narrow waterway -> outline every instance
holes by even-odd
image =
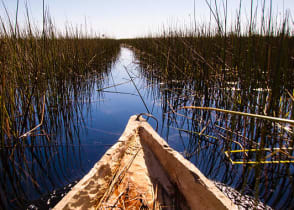
[[[73,124],[66,128],[62,126],[57,133],[52,135],[51,138],[57,141],[58,145],[52,154],[45,148],[39,148],[37,156],[29,165],[34,168],[34,175],[28,171],[27,178],[18,183],[18,179],[12,179],[6,182],[8,187],[3,189],[1,192],[7,199],[6,205],[13,208],[21,206],[25,206],[46,208],[52,206],[81,178],[86,174],[101,157],[109,147],[113,145],[122,133],[131,115],[142,113],[148,113],[147,108],[159,120],[161,126],[162,114],[162,110],[160,101],[152,91],[152,87],[148,83],[141,74],[139,63],[135,58],[132,50],[122,47],[118,57],[108,74],[103,76],[98,75],[94,81],[91,79],[87,93],[77,103],[73,104],[75,111],[72,118],[68,120]],[[164,126],[159,129],[160,134],[169,135],[169,143],[179,150],[182,151],[185,134],[180,135],[177,130],[168,131]],[[155,126],[155,121],[150,120],[150,125]],[[101,86],[101,78],[104,84]],[[40,161],[40,163],[34,163],[34,161]],[[20,186],[19,190],[14,186]],[[140,96],[142,96],[144,103]]]
[[[255,196],[253,183],[247,184],[248,180],[256,175],[255,167],[244,170],[242,165],[233,166],[226,158],[224,153],[217,140],[217,134],[213,135],[215,130],[209,130],[209,135],[202,136],[192,132],[186,132],[195,127],[200,128],[202,133],[206,130],[207,124],[216,122],[216,115],[199,115],[200,121],[196,122],[167,111],[180,100],[184,100],[187,105],[190,101],[185,97],[185,81],[178,80],[172,81],[168,84],[163,82],[157,83],[144,76],[142,67],[131,49],[122,47],[119,55],[108,74],[103,76],[103,86],[98,75],[96,81],[92,82],[86,95],[82,100],[75,104],[76,108],[72,120],[73,124],[69,127],[60,127],[60,133],[52,134],[51,139],[62,139],[53,151],[43,148],[39,149],[34,160],[28,164],[34,167],[33,174],[28,171],[23,171],[27,178],[19,180],[17,178],[5,177],[5,173],[1,173],[2,180],[6,180],[6,188],[2,187],[1,196],[6,197],[7,203],[3,204],[14,208],[23,205],[30,205],[31,203],[50,206],[54,205],[74,183],[85,175],[101,157],[108,148],[115,143],[124,130],[130,116],[150,111],[159,121],[159,134],[174,148],[195,164],[206,176],[213,180],[225,183],[252,196]],[[289,198],[294,189],[288,189],[287,184],[294,183],[289,181],[293,170],[293,164],[289,167],[269,168],[269,176],[274,177],[277,182],[270,185],[271,197],[266,201],[270,204],[279,205]],[[260,191],[268,190],[267,183],[260,182]],[[217,99],[210,99],[209,104],[215,105]],[[155,127],[156,122],[150,119],[150,124]],[[275,186],[280,192],[274,192]],[[175,93],[177,100],[172,100]],[[286,201],[292,206],[293,201]],[[207,120],[204,124],[201,120]],[[70,140],[65,136],[71,136]],[[15,186],[21,186],[18,190]]]

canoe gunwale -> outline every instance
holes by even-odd
[[[154,131],[152,127],[145,121],[141,121],[140,132],[139,132],[141,139],[144,139],[149,145],[159,160],[161,164],[166,171],[169,175],[172,182],[175,183],[180,191],[184,196],[187,202],[191,209],[237,209],[233,202],[228,198],[216,187],[214,183],[205,177],[196,166],[186,159],[178,152],[169,147],[169,146],[164,139],[160,137],[158,133]]]
[[[140,140],[145,142],[155,155],[166,172],[169,176],[172,183],[174,183],[185,198],[188,205],[191,209],[238,209],[229,198],[228,198],[215,186],[213,182],[208,179],[190,162],[184,158],[181,154],[169,147],[169,146],[149,124],[141,116],[139,121],[136,120],[137,116],[133,115],[130,119],[123,133],[116,143],[110,148],[94,166],[87,175],[84,176],[72,189],[53,209],[95,209],[98,203],[97,200],[98,188],[107,184],[103,178],[99,177],[99,174],[107,173],[107,166],[112,167],[111,164],[117,163],[127,149],[127,141],[131,138],[139,134]]]
[[[107,173],[105,174],[110,175],[112,174],[106,171],[110,168],[114,168],[113,165],[117,163],[122,157],[127,148],[127,141],[131,138],[136,135],[136,129],[132,126],[127,126],[121,136],[113,146],[108,149],[102,157],[84,177],[73,187],[53,209],[55,210],[64,209],[96,209],[95,206],[98,205],[99,201],[97,201],[97,197],[98,191],[97,189],[101,188],[101,181],[106,186],[108,185],[110,180],[105,181],[103,176],[102,180],[99,180],[99,174]]]

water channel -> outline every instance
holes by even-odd
[[[146,113],[147,110],[139,95],[140,93],[148,109],[159,121],[159,134],[168,141],[170,145],[191,161],[209,178],[216,181],[223,182],[235,188],[242,189],[244,193],[254,196],[252,182],[247,185],[247,179],[241,177],[245,175],[251,177],[255,174],[254,170],[244,174],[244,166],[234,166],[227,160],[222,150],[215,144],[208,143],[214,139],[209,137],[196,145],[195,135],[185,131],[191,126],[191,122],[171,113],[166,112],[168,104],[162,103],[165,97],[170,94],[164,94],[170,84],[160,83],[154,83],[142,75],[142,67],[131,49],[122,47],[117,60],[113,64],[110,71],[103,79],[103,85],[92,84],[88,96],[83,98],[78,106],[79,111],[75,113],[72,128],[70,141],[65,136],[66,130],[63,126],[52,138],[63,139],[49,157],[46,157],[47,149],[42,147],[38,153],[40,163],[30,162],[35,168],[32,180],[28,174],[26,179],[17,180],[7,177],[2,177],[2,188],[0,194],[3,199],[3,205],[13,208],[29,204],[33,201],[59,190],[65,189],[64,186],[72,185],[86,174],[101,157],[108,148],[115,143],[124,130],[130,116],[141,113]],[[270,185],[271,195],[265,197],[268,204],[279,208],[286,203],[288,207],[294,205],[293,200],[289,200],[289,195],[293,194],[293,181],[287,178],[293,174],[293,164],[283,170],[283,166],[271,169],[271,176],[277,182]],[[181,81],[174,81],[176,88],[180,88]],[[264,180],[261,180],[261,192],[265,187]],[[150,118],[149,123],[155,128],[155,122]],[[22,186],[18,190],[16,186]],[[131,80],[137,85],[135,86]]]

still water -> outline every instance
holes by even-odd
[[[257,197],[270,205],[280,208],[293,206],[293,176],[293,164],[274,167],[267,167],[267,175],[251,166],[233,165],[225,157],[224,152],[216,139],[218,137],[208,125],[213,121],[217,121],[217,115],[210,115],[208,120],[206,115],[201,112],[201,121],[196,122],[183,117],[170,107],[176,106],[179,101],[171,100],[174,94],[188,105],[189,101],[185,96],[182,88],[185,81],[175,80],[168,84],[164,82],[155,82],[143,74],[144,70],[131,49],[122,47],[118,57],[111,67],[110,71],[103,77],[103,83],[91,80],[91,84],[86,96],[82,97],[75,105],[72,122],[69,127],[61,126],[58,133],[49,135],[51,139],[62,139],[51,148],[40,146],[34,154],[34,158],[28,161],[28,166],[20,168],[35,168],[29,171],[22,170],[20,179],[8,176],[1,172],[1,187],[0,194],[2,198],[2,205],[8,208],[20,208],[26,206],[35,201],[82,178],[93,166],[110,146],[114,144],[124,130],[130,116],[141,113],[146,113],[148,109],[159,121],[159,133],[173,147],[194,163],[203,173],[211,179],[225,183],[252,196],[256,196],[254,192],[258,187],[260,193]],[[196,127],[207,134],[204,138],[197,136],[191,127]],[[155,122],[150,118],[149,122],[155,129]],[[210,101],[210,105],[215,106],[215,99]],[[140,93],[146,105],[147,109],[140,98]],[[274,179],[275,183],[264,183]],[[55,203],[47,203],[49,208]],[[256,176],[260,177],[257,185]],[[189,112],[184,114],[188,116]],[[0,165],[1,170],[4,167]]]
[[[73,109],[69,109],[72,113],[72,117],[64,116],[71,119],[63,119],[56,133],[49,134],[49,138],[57,143],[50,146],[37,142],[35,147],[27,148],[28,160],[23,166],[23,160],[15,160],[14,164],[19,166],[20,172],[13,177],[8,173],[1,173],[0,177],[2,186],[0,192],[2,200],[2,207],[9,208],[24,208],[37,200],[39,202],[42,197],[46,198],[41,205],[44,209],[47,203],[48,207],[55,204],[48,202],[47,194],[51,194],[57,190],[63,190],[65,186],[71,183],[72,185],[86,174],[101,157],[107,149],[115,143],[124,130],[130,116],[141,113],[146,113],[147,111],[137,91],[128,74],[130,74],[140,93],[143,97],[148,109],[152,110],[152,114],[160,120],[162,114],[160,103],[150,95],[150,88],[140,74],[140,68],[136,60],[132,51],[126,48],[121,48],[121,51],[117,59],[113,64],[110,72],[102,77],[97,77],[97,83],[91,79],[89,87],[84,96],[80,97],[76,103],[72,104]],[[182,145],[178,145],[177,138],[179,134],[176,131],[171,133],[171,143],[174,142],[174,146],[180,149]],[[52,110],[55,107],[45,107]],[[0,165],[0,167],[3,171],[4,166]],[[101,80],[103,78],[103,84],[101,87]],[[154,126],[155,122],[149,122]],[[164,127],[160,132],[164,132]],[[70,126],[65,127],[66,123]]]

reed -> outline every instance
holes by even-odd
[[[68,26],[64,35],[56,31],[49,15],[44,12],[43,30],[38,30],[31,21],[27,12],[28,25],[20,29],[16,19],[14,25],[9,16],[0,17],[0,136],[0,166],[2,174],[0,178],[1,192],[0,205],[9,208],[22,206],[33,197],[28,197],[29,189],[33,190],[41,195],[64,184],[70,167],[77,167],[79,151],[76,146],[80,145],[79,136],[81,132],[80,128],[83,123],[82,111],[91,98],[93,87],[103,87],[104,79],[108,75],[111,65],[115,60],[119,51],[119,42],[115,40],[97,37],[90,38],[82,31]],[[15,200],[9,204],[8,200]],[[2,196],[5,191],[6,196]],[[61,147],[57,145],[66,145]],[[72,154],[68,156],[71,150]]]
[[[266,12],[266,1],[262,1],[260,17],[256,15],[257,8],[253,7],[255,1],[252,1],[249,22],[245,26],[241,19],[243,8],[240,0],[240,7],[236,12],[235,24],[228,28],[226,1],[210,3],[206,1],[211,12],[214,22],[195,28],[190,28],[178,30],[171,27],[158,34],[143,38],[121,40],[133,49],[140,63],[142,73],[146,79],[147,86],[154,87],[150,91],[162,104],[163,115],[162,121],[168,129],[178,129],[181,139],[184,133],[188,135],[188,143],[182,139],[182,143],[184,150],[183,154],[189,159],[194,160],[195,164],[207,176],[232,186],[242,192],[253,196],[276,208],[289,208],[293,202],[292,194],[293,176],[292,164],[293,156],[293,130],[294,108],[293,100],[294,80],[294,50],[293,26],[291,22],[290,14],[286,11],[282,19],[278,22],[278,16],[273,15],[271,2]],[[243,162],[241,165],[232,165],[231,160]],[[250,116],[261,117],[260,119],[248,117]],[[188,106],[193,109],[181,109]],[[264,163],[278,163],[276,164],[262,164]],[[281,191],[286,192],[281,196]]]

